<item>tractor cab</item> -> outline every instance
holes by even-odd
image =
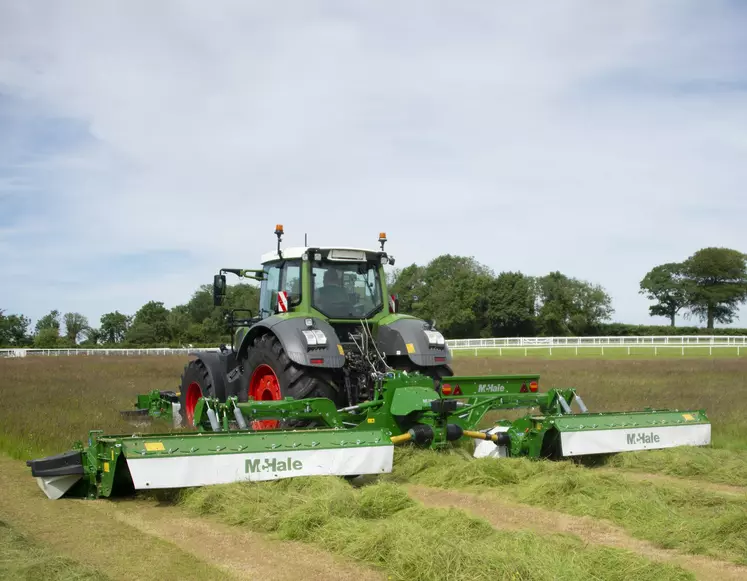
[[[396,305],[389,301],[386,289],[384,265],[395,262],[383,249],[386,234],[380,234],[381,250],[341,247],[291,247],[280,250],[282,227],[278,225],[278,250],[262,255],[263,274],[261,282],[258,315],[261,319],[280,314],[297,312],[330,320],[344,320],[357,321],[393,311]]]

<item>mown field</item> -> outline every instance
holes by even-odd
[[[397,449],[394,473],[361,485],[338,479],[298,479],[258,484],[237,484],[111,501],[47,501],[20,460],[65,451],[75,439],[85,439],[88,428],[129,433],[134,429],[119,418],[118,410],[131,408],[136,394],[155,389],[177,389],[184,357],[100,358],[33,358],[0,360],[1,391],[4,405],[0,407],[0,480],[5,496],[0,499],[0,542],[11,548],[0,555],[0,579],[145,579],[173,578],[138,558],[138,547],[156,547],[170,571],[181,579],[332,579],[341,578],[430,580],[443,579],[747,579],[747,369],[747,358],[504,358],[459,356],[454,365],[457,374],[541,373],[541,388],[576,386],[591,411],[640,409],[644,407],[705,408],[713,424],[713,446],[620,455],[592,467],[566,462],[538,462],[521,459],[475,460],[462,450],[442,453]],[[102,565],[119,538],[122,553]],[[108,542],[90,532],[106,527]]]

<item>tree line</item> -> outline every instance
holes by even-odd
[[[50,349],[71,347],[141,347],[195,345],[216,345],[230,340],[230,330],[223,308],[213,306],[212,285],[202,285],[187,303],[167,309],[162,302],[153,300],[146,303],[131,316],[117,311],[104,314],[100,319],[98,326],[90,325],[86,317],[79,313],[61,313],[56,309],[42,317],[31,331],[30,320],[22,315],[6,315],[0,310],[0,346],[15,347],[30,347]],[[246,284],[228,286],[225,304],[225,308],[251,308],[255,313],[259,295],[259,288]]]
[[[649,315],[670,317],[670,327],[634,325],[609,322],[614,311],[611,298],[602,286],[555,271],[542,276],[531,276],[518,272],[495,272],[471,257],[442,254],[423,266],[414,264],[392,271],[387,280],[391,293],[398,295],[400,311],[431,321],[449,338],[529,336],[649,335],[711,333],[747,334],[745,329],[714,329],[715,323],[732,323],[741,304],[747,302],[747,255],[728,248],[703,248],[680,263],[667,263],[653,267],[640,281],[640,292],[655,303],[649,307]],[[169,309],[160,301],[149,301],[131,316],[115,311],[102,315],[98,325],[92,325],[81,313],[53,310],[38,321],[32,330],[28,317],[0,310],[0,346],[49,348],[114,346],[133,347],[194,345],[214,345],[229,341],[230,335],[224,308],[213,306],[211,285],[202,285],[186,303]],[[247,283],[228,286],[225,308],[248,308],[256,312],[260,289]],[[677,314],[705,322],[707,327],[674,327]]]

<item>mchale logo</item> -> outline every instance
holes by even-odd
[[[268,458],[263,461],[260,459],[247,459],[245,462],[245,473],[272,472],[279,472],[298,471],[303,469],[303,463],[299,460],[294,460],[288,456],[287,460],[281,460],[277,458]]]
[[[501,384],[495,385],[497,384],[479,384],[477,391],[479,393],[493,393],[504,392],[506,388]]]
[[[660,436],[652,432],[647,434],[646,433],[630,434],[626,435],[628,445],[644,444],[660,443]]]

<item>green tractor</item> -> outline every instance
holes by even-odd
[[[474,458],[530,457],[551,459],[578,458],[633,451],[711,444],[711,425],[704,409],[647,409],[636,411],[590,412],[574,388],[540,390],[538,374],[471,376],[455,376],[450,368],[451,356],[443,336],[425,321],[398,313],[396,297],[388,295],[383,268],[394,260],[384,252],[385,234],[380,235],[381,250],[306,247],[281,250],[282,226],[277,226],[278,250],[264,257],[262,270],[221,269],[214,282],[214,304],[224,304],[227,272],[261,281],[258,316],[236,319],[237,309],[228,310],[232,329],[231,347],[214,352],[201,352],[186,366],[179,394],[155,390],[138,396],[134,411],[122,414],[165,419],[188,428],[159,433],[106,434],[100,430],[90,430],[87,444],[75,442],[72,450],[26,462],[43,492],[51,499],[66,497],[101,498],[138,490],[186,487],[309,476],[344,476],[377,475],[393,471],[394,446],[410,445],[441,450],[459,442],[474,441]],[[529,407],[528,413],[512,420],[496,416],[491,427],[487,413],[511,413]]]
[[[224,304],[227,273],[261,282],[257,315],[245,309],[233,309],[228,312],[232,334],[231,347],[222,346],[218,352],[196,352],[182,375],[179,400],[181,417],[192,426],[196,406],[201,397],[213,398],[223,402],[234,395],[238,401],[296,399],[320,397],[331,399],[338,408],[356,406],[373,398],[377,374],[393,370],[416,372],[431,377],[438,392],[443,377],[452,376],[450,351],[442,334],[430,323],[398,312],[398,298],[388,293],[384,266],[394,264],[394,257],[385,252],[386,234],[379,234],[380,250],[338,247],[294,247],[281,249],[283,226],[276,225],[277,249],[262,256],[262,269],[252,270],[223,268],[214,278],[213,293],[216,307]],[[252,429],[272,429],[280,427],[278,419],[252,422]],[[236,314],[249,312],[249,317],[237,318]]]

